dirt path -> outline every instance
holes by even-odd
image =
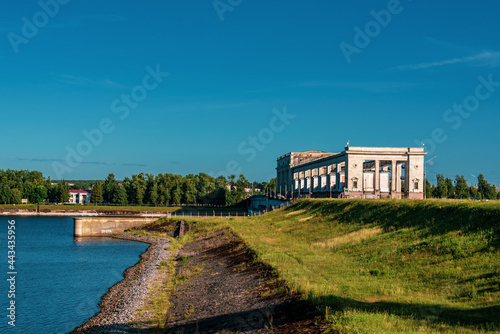
[[[168,312],[168,333],[321,333],[325,326],[320,321],[314,307],[303,301],[296,295],[286,295],[284,284],[273,274],[271,268],[255,262],[254,257],[240,240],[230,232],[223,230],[201,237],[185,246],[177,255],[176,283],[171,301],[172,305]]]

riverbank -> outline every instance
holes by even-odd
[[[60,205],[40,205],[32,204],[10,205],[0,204],[0,216],[71,216],[75,217],[84,216],[119,216],[138,217],[159,218],[166,217],[170,215],[183,216],[208,216],[243,216],[248,213],[246,207],[196,206],[198,205],[188,206],[175,206],[171,207],[155,206],[113,206],[86,204],[87,205],[72,205],[68,204]]]
[[[137,211],[115,210],[49,210],[47,209],[43,211],[37,212],[36,209],[5,209],[0,211],[0,216],[35,216],[58,217],[78,217],[87,216],[98,217],[119,216],[157,218],[165,217],[169,214],[160,212]]]
[[[170,248],[172,255],[161,263],[162,269],[147,299],[147,304],[138,311],[136,319],[130,323],[130,332],[198,333],[231,333],[235,332],[256,333],[320,333],[327,327],[318,317],[317,309],[311,303],[303,301],[303,296],[298,293],[289,293],[286,282],[280,279],[272,268],[259,261],[256,254],[237,236],[228,229],[218,225],[213,230],[208,224],[186,224],[183,236],[173,240]],[[174,235],[173,231],[178,224],[174,221],[159,220],[153,223],[132,229],[130,233],[155,236]]]
[[[189,240],[179,251],[176,257],[175,273],[172,278],[172,290],[163,331],[168,334],[183,333],[322,333],[327,327],[319,318],[320,314],[312,303],[303,300],[303,296],[298,293],[290,293],[286,284],[271,267],[259,261],[255,253],[247,247],[243,240],[226,228],[211,231],[197,224],[190,224]],[[148,324],[143,322],[139,328],[145,328]]]
[[[172,255],[167,250],[170,241],[166,238],[158,238],[124,234],[120,234],[113,237],[120,239],[144,242],[151,245],[141,256],[141,260],[135,265],[129,268],[123,273],[124,279],[113,286],[109,290],[102,298],[99,305],[101,309],[99,313],[95,315],[84,324],[76,328],[70,333],[128,333],[129,329],[129,324],[134,318],[137,309],[143,306],[143,300],[147,296],[149,287],[156,277],[160,263]]]

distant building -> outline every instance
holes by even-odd
[[[28,199],[21,199],[21,204],[28,204]]]
[[[256,187],[254,188],[250,187],[246,187],[245,189],[246,193],[259,192],[261,192],[261,188]]]
[[[424,157],[425,153],[423,147],[398,148],[394,147],[354,147],[346,146],[344,151],[337,153],[329,153],[321,151],[292,152],[277,158],[277,194],[281,197],[297,197],[301,196],[347,198],[400,198],[423,199],[424,182]]]
[[[70,191],[69,189],[70,200],[69,198],[69,203],[76,204],[88,204],[90,203],[91,193],[90,191],[82,190],[75,190],[71,189]]]

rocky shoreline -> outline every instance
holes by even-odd
[[[100,304],[101,311],[90,319],[84,324],[76,328],[70,333],[127,333],[130,328],[129,324],[134,318],[137,309],[142,307],[144,298],[147,296],[149,287],[155,279],[158,273],[158,269],[161,261],[166,261],[169,255],[168,249],[169,239],[139,236],[124,234],[113,236],[120,239],[131,240],[149,243],[150,247],[141,256],[141,260],[135,265],[127,269],[124,273],[124,279],[113,286],[109,290],[101,299]]]

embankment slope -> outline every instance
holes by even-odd
[[[368,200],[302,200],[286,208],[263,216],[246,219],[231,219],[228,224],[256,252],[260,259],[277,269],[281,276],[287,280],[293,289],[301,292],[325,311],[333,329],[340,329],[344,332],[430,332],[439,331],[453,333],[497,332],[500,326],[500,202]],[[203,224],[214,224],[207,221]]]

